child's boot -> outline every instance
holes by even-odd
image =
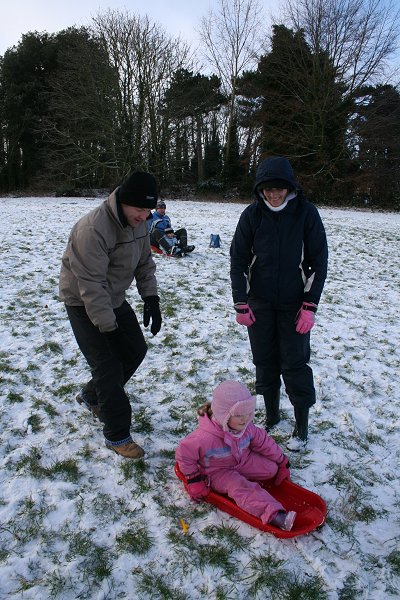
[[[279,410],[280,402],[280,388],[274,388],[269,390],[263,394],[265,404],[266,412],[266,417],[265,428],[267,431],[271,430],[274,426],[278,424],[280,420],[280,414]]]
[[[270,522],[270,524],[283,530],[288,531],[292,529],[297,513],[294,511],[278,511]]]

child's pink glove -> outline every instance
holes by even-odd
[[[189,493],[190,498],[196,502],[200,502],[203,498],[207,496],[210,491],[206,480],[204,480],[202,476],[198,476],[194,478],[187,481],[188,495]]]
[[[303,302],[302,306],[298,312],[295,319],[296,327],[296,332],[302,334],[306,334],[311,330],[314,325],[315,321],[315,315],[317,307],[314,303]]]
[[[252,310],[247,303],[236,303],[234,306],[236,313],[236,322],[241,325],[248,327],[250,327],[256,320]]]
[[[283,459],[282,460],[278,465],[278,469],[277,474],[275,478],[275,485],[278,486],[286,479],[290,479],[290,464],[287,456],[283,455]]]

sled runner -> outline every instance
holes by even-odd
[[[250,525],[263,531],[270,533],[279,538],[290,538],[309,533],[322,525],[325,521],[327,510],[325,501],[318,495],[288,480],[284,480],[279,487],[274,485],[273,480],[266,480],[257,482],[287,509],[296,511],[297,515],[292,530],[285,531],[269,524],[263,524],[259,518],[238,507],[234,501],[227,496],[211,490],[204,500],[230,515],[243,521]],[[180,470],[178,464],[175,462],[175,474],[183,483],[187,492],[187,486],[185,477]]]

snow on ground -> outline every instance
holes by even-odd
[[[254,371],[245,329],[235,324],[229,281],[229,244],[243,205],[169,201],[166,207],[175,227],[186,225],[196,252],[182,260],[155,256],[164,318],[163,328],[156,338],[146,331],[149,351],[145,361],[127,387],[134,408],[133,438],[147,450],[144,462],[125,461],[105,448],[100,425],[75,402],[75,395],[88,376],[86,364],[78,351],[62,304],[57,299],[59,265],[71,226],[82,215],[99,204],[100,199],[0,198],[1,279],[0,372],[0,449],[2,465],[0,480],[0,599],[6,599],[187,599],[270,598],[386,600],[400,596],[400,490],[398,472],[400,462],[399,275],[399,215],[322,208],[330,249],[329,273],[312,336],[312,358],[318,401],[311,414],[309,445],[304,456],[291,455],[292,479],[325,497],[328,505],[327,525],[310,535],[288,540],[278,540],[204,504],[190,503],[173,471],[174,451],[178,441],[196,426],[195,408],[209,398],[216,383],[232,377],[254,387]],[[284,417],[273,437],[283,445],[293,426],[293,413],[286,395],[281,399]],[[208,249],[210,233],[220,233],[221,249]],[[141,314],[142,304],[134,287],[128,298]],[[256,420],[261,425],[264,415],[260,396]],[[181,517],[190,527],[185,536],[180,524]]]

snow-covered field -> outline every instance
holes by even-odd
[[[1,279],[0,372],[0,449],[2,466],[0,484],[0,599],[9,599],[207,599],[385,600],[400,597],[400,493],[399,476],[400,456],[399,279],[400,215],[327,209],[320,210],[327,232],[330,251],[329,273],[312,338],[312,359],[318,400],[311,413],[310,440],[306,454],[290,456],[293,480],[324,496],[328,506],[327,524],[318,532],[290,540],[278,540],[205,505],[191,503],[173,473],[174,451],[178,441],[196,426],[195,408],[209,398],[214,385],[226,378],[237,378],[254,388],[254,373],[246,331],[235,323],[229,284],[229,244],[243,205],[167,201],[167,211],[176,227],[186,225],[197,250],[182,260],[155,256],[164,321],[160,334],[153,338],[147,331],[148,356],[127,387],[134,410],[133,436],[146,450],[145,461],[125,461],[105,448],[100,424],[75,402],[75,396],[89,373],[74,340],[62,305],[57,299],[59,263],[71,227],[77,219],[100,203],[101,199],[0,198]],[[283,445],[293,426],[292,407],[283,396],[284,417],[275,436]],[[222,248],[208,249],[210,233],[220,233]],[[141,314],[142,304],[134,287],[128,295],[131,302]],[[261,397],[255,421],[261,424],[264,416]],[[190,526],[186,535],[180,524],[181,517]]]

